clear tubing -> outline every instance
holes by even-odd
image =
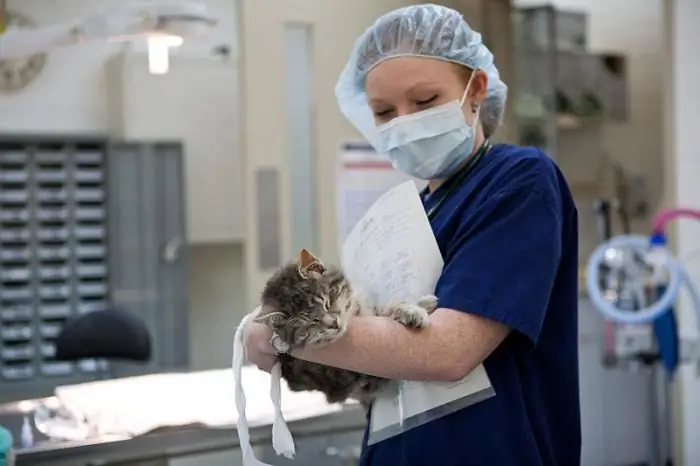
[[[664,234],[667,226],[670,222],[678,218],[684,217],[693,218],[700,221],[700,210],[694,209],[674,208],[676,209],[670,209],[659,212],[654,218],[652,224],[652,232]]]
[[[651,323],[669,310],[677,299],[681,286],[685,285],[690,293],[694,308],[700,324],[700,294],[688,275],[681,262],[671,255],[666,248],[654,248],[664,254],[669,273],[669,280],[667,288],[657,302],[652,305],[633,312],[621,310],[604,297],[598,281],[600,268],[604,261],[606,249],[622,247],[632,249],[643,255],[650,251],[649,238],[641,235],[621,235],[613,238],[599,245],[589,258],[586,277],[588,294],[592,303],[606,318],[619,323],[636,324]]]

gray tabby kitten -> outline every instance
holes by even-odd
[[[299,252],[299,259],[280,268],[268,281],[262,293],[261,310],[255,321],[267,324],[290,349],[319,346],[330,343],[340,338],[345,332],[348,320],[351,316],[370,315],[390,317],[410,328],[420,329],[429,325],[429,315],[437,308],[437,297],[428,295],[413,303],[401,302],[379,307],[369,306],[363,303],[363,299],[354,292],[342,271],[338,267],[326,266],[305,249]],[[315,390],[324,393],[329,403],[343,402],[349,398],[357,399],[366,406],[371,403],[386,379],[313,363],[294,358],[288,354],[280,354],[281,372],[291,391],[306,391]]]

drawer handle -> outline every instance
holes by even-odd
[[[339,458],[344,460],[348,460],[359,461],[361,454],[361,449],[357,447],[350,447],[342,448],[332,447],[328,447],[325,452],[327,456]]]
[[[163,258],[166,263],[173,263],[179,259],[180,255],[180,250],[182,246],[182,241],[178,235],[169,241],[165,246],[163,254]]]

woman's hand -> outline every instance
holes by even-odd
[[[272,332],[269,327],[260,323],[252,322],[247,325],[245,332],[244,340],[246,351],[246,359],[250,362],[256,365],[259,369],[269,373],[277,362],[277,353],[270,343]]]

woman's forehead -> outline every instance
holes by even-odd
[[[459,85],[460,81],[455,64],[447,61],[421,57],[398,57],[383,61],[370,70],[365,80],[365,89],[369,97],[390,94],[402,93],[422,86],[431,87]]]

